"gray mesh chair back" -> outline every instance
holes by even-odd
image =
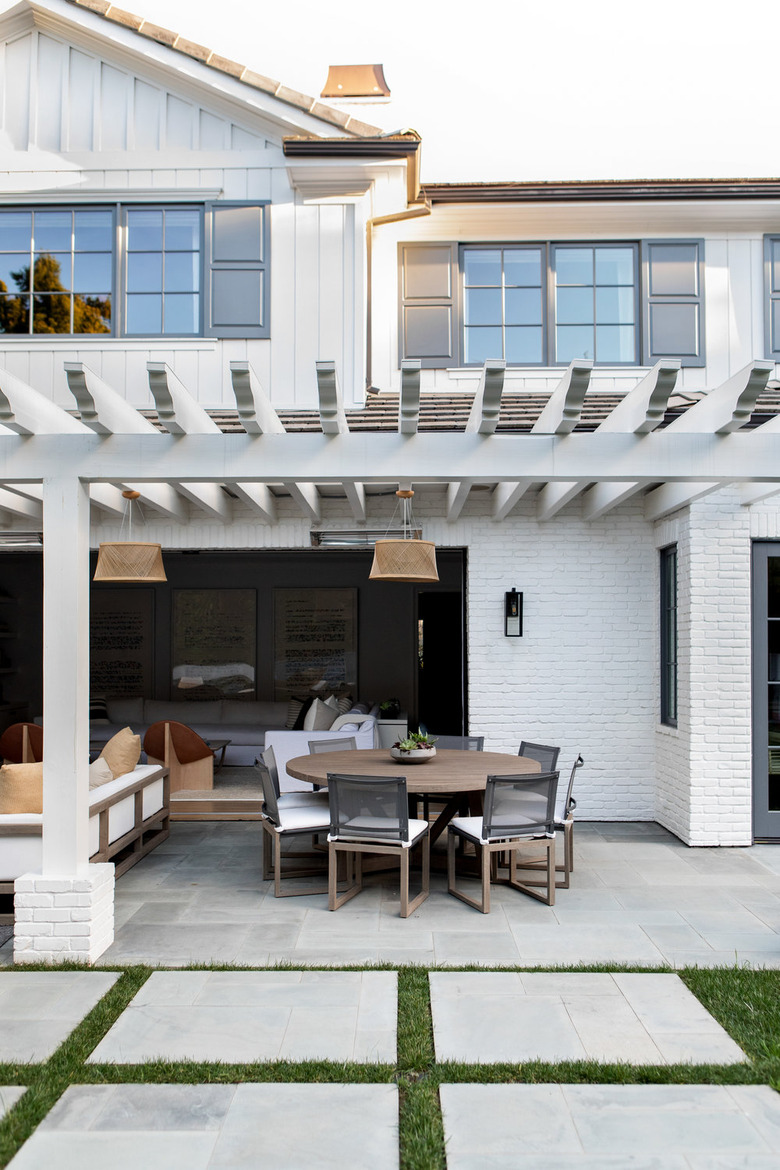
[[[507,838],[549,836],[554,835],[555,801],[559,775],[556,771],[534,775],[488,776],[485,791],[484,814],[482,820],[482,839],[488,841],[502,840]]]
[[[328,785],[331,819],[331,837],[344,841],[361,839],[391,843],[406,841],[409,833],[406,777],[370,777],[328,773]]]
[[[367,853],[387,854],[398,858],[400,867],[400,916],[406,918],[429,896],[430,840],[427,822],[409,820],[406,779],[402,777],[385,778],[328,773],[331,825],[329,839],[329,910],[336,910],[362,890],[362,854]],[[422,848],[422,890],[411,900],[409,895],[410,853],[419,842]],[[347,889],[340,893],[338,889],[339,853],[344,856],[347,874]]]
[[[357,749],[357,739],[353,736],[327,740],[310,740],[308,744],[310,754],[325,753]]]
[[[576,802],[572,797],[573,784],[577,770],[584,765],[584,758],[578,753],[573,765],[567,788],[560,790],[556,801],[555,818],[556,828],[562,828],[566,820],[576,806]]]
[[[531,743],[526,741],[522,741],[517,755],[536,760],[540,765],[543,772],[551,772],[555,770],[560,751],[560,747]]]
[[[255,759],[255,769],[259,777],[263,794],[263,813],[275,826],[281,825],[278,803],[278,791],[277,784],[274,784],[273,775],[263,759]]]
[[[484,751],[484,736],[470,735],[463,736],[449,735],[442,735],[440,736],[432,735],[432,738],[436,740],[436,746],[442,749],[457,750]]]
[[[271,776],[277,798],[280,796],[280,787],[278,775],[278,768],[273,747],[269,745],[261,753],[261,759]]]

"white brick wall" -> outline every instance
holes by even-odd
[[[88,865],[84,873],[76,876],[43,876],[36,874],[24,875],[15,881],[14,963],[56,963],[66,961],[94,963],[114,940],[114,865],[110,863]]]

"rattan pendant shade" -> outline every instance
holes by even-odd
[[[411,498],[414,493],[410,490],[405,491],[399,490],[396,494],[402,499],[404,538],[379,540],[375,544],[374,557],[369,579],[393,582],[425,583],[438,581],[435,544],[418,538],[414,535],[411,513]]]
[[[93,580],[98,582],[119,583],[161,583],[167,581],[163,564],[161,545],[157,543],[128,540],[129,541],[106,542],[99,545],[98,558]],[[133,501],[139,497],[139,492],[125,491],[123,495],[128,501],[128,525],[131,533],[132,524],[131,517]]]

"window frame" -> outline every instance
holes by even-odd
[[[659,550],[659,590],[660,676],[660,723],[675,729],[678,725],[678,657],[679,647],[678,630],[678,548],[675,542]]]
[[[592,250],[594,254],[598,251],[618,248],[631,249],[633,256],[633,264],[634,348],[633,359],[626,361],[599,361],[596,357],[596,337],[595,304],[593,325],[594,337],[594,366],[617,367],[623,366],[631,368],[640,362],[642,334],[642,326],[640,314],[642,276],[639,241],[620,240],[614,241],[597,241],[579,240],[575,241],[554,241],[549,243],[548,282],[548,352],[556,356],[551,365],[567,367],[573,359],[561,360],[557,359],[557,329],[559,325],[555,312],[555,301],[557,288],[555,256],[559,250]],[[590,286],[580,286],[593,288],[595,298],[597,286],[594,272],[594,283]]]
[[[541,325],[542,337],[542,361],[530,362],[506,362],[514,368],[536,368],[549,365],[550,345],[549,321],[550,247],[547,242],[530,241],[460,244],[458,248],[458,348],[460,360],[464,368],[481,368],[483,361],[466,362],[466,328],[467,287],[465,282],[466,266],[466,255],[471,252],[484,251],[535,251],[541,253],[541,286],[540,290],[542,319]],[[502,332],[502,345],[505,353],[506,322],[503,318],[499,326]],[[502,281],[502,301],[507,287]],[[504,266],[502,257],[502,274]]]
[[[206,277],[205,226],[205,204],[190,203],[121,203],[117,205],[118,225],[118,249],[114,257],[120,292],[120,305],[117,332],[113,336],[128,340],[140,340],[148,337],[174,340],[200,338],[204,337],[204,282]],[[198,211],[199,222],[198,233],[199,262],[198,266],[199,278],[197,320],[196,332],[147,332],[131,333],[127,331],[128,265],[130,253],[128,246],[128,215],[136,211],[162,211],[164,223],[166,211]],[[159,295],[164,299],[165,291],[164,284]],[[165,255],[166,250],[164,245],[160,255]]]
[[[771,233],[764,236],[764,307],[765,329],[765,352],[767,359],[780,362],[780,288],[774,292],[772,285],[772,251],[775,244],[780,252],[780,233]],[[778,304],[778,336],[774,340],[772,325],[774,304]],[[780,255],[777,260],[780,264]]]

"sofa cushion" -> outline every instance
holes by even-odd
[[[126,698],[107,699],[107,705],[108,717],[111,722],[123,725],[143,722],[143,711],[144,701],[142,697]]]
[[[99,755],[106,760],[115,778],[133,770],[138,762],[141,751],[141,740],[139,735],[135,735],[129,726],[124,728],[109,740]]]
[[[288,706],[287,702],[261,701],[233,701],[225,700],[222,705],[221,718],[224,724],[229,725],[284,726],[288,712]],[[205,718],[198,719],[198,723],[211,722]]]
[[[307,731],[322,731],[329,730],[338,713],[335,709],[319,699],[315,699],[309,709],[304,720],[303,729]]]
[[[292,730],[304,730],[304,722],[309,710],[315,701],[313,697],[303,699],[301,708],[294,723]]]
[[[0,767],[0,814],[42,813],[43,777],[43,763],[29,763],[27,764],[7,764]]]
[[[162,720],[179,722],[189,725],[206,722],[219,722],[223,717],[223,703],[219,700],[202,702],[145,700],[143,708],[143,719],[148,725]]]
[[[89,765],[89,785],[90,789],[94,789],[114,780],[114,775],[108,762],[104,757],[100,756]]]

